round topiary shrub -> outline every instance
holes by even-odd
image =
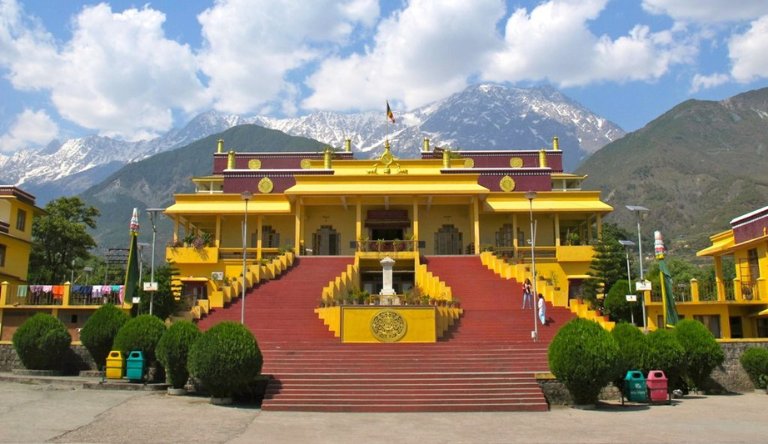
[[[46,313],[37,313],[22,324],[13,335],[12,341],[15,349],[24,366],[31,370],[59,370],[62,365],[63,359],[71,344],[71,336],[62,322],[58,319]]]
[[[673,332],[663,329],[659,329],[648,334],[647,338],[649,347],[649,352],[645,370],[647,374],[651,370],[663,370],[668,380],[668,390],[678,386],[684,367],[684,350]]]
[[[189,350],[191,346],[201,335],[201,333],[196,325],[189,321],[183,320],[174,323],[163,335],[159,341],[155,350],[158,360],[166,370],[166,378],[168,383],[174,388],[183,388],[189,377],[189,373],[187,367]]]
[[[722,364],[725,358],[724,352],[711,333],[701,322],[691,319],[683,319],[677,323],[673,331],[684,352],[684,363],[683,374],[694,387],[702,387],[714,368]]]
[[[628,323],[618,323],[610,333],[618,345],[617,366],[617,372],[614,384],[623,391],[623,382],[627,372],[631,370],[642,370],[645,366],[649,351],[649,348],[646,336],[635,325]]]
[[[122,351],[123,356],[127,356],[130,351],[134,350],[138,350],[142,351],[145,361],[148,366],[155,361],[155,349],[160,339],[166,330],[165,324],[158,318],[152,315],[141,315],[127,321],[118,332],[114,340],[113,349]]]
[[[760,379],[761,375],[768,375],[768,349],[757,347],[748,347],[743,353],[739,361],[755,386],[759,388],[766,388],[766,378]]]
[[[213,327],[201,335],[198,340],[194,342],[189,352],[188,367],[191,375],[200,381],[212,397],[229,397],[236,391],[243,389],[260,373],[263,362],[263,358],[257,343],[251,332],[242,325],[232,322],[223,322]]]
[[[610,319],[616,322],[629,322],[632,317],[633,306],[638,304],[629,303],[626,299],[626,295],[634,293],[628,285],[627,280],[617,280],[610,289],[604,300],[604,306]]]
[[[552,372],[567,388],[571,394],[576,404],[592,404],[596,403],[601,389],[615,377],[618,352],[618,347],[613,337],[596,322],[589,320],[577,318],[564,325],[558,332],[549,346],[548,354],[549,366]]]
[[[109,353],[112,349],[114,339],[121,327],[129,320],[129,316],[124,312],[112,304],[107,304],[96,310],[88,319],[81,330],[80,335],[81,342],[86,348],[94,360],[99,370],[103,370],[106,364],[106,359]]]

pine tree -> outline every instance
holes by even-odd
[[[583,295],[585,299],[589,301],[593,308],[602,308],[602,301],[598,300],[597,293],[605,293],[620,279],[624,278],[626,273],[625,254],[622,246],[615,237],[613,233],[604,231],[602,239],[596,244],[594,249],[595,253],[592,260],[588,274],[590,278],[586,280],[583,286]]]

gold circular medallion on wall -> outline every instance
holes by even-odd
[[[519,168],[523,167],[524,163],[522,158],[516,157],[514,157],[510,159],[510,166],[513,168]]]
[[[499,183],[500,188],[505,192],[509,192],[514,190],[516,185],[514,179],[507,175],[502,178]]]
[[[373,317],[370,324],[370,328],[373,335],[381,342],[396,342],[403,338],[407,330],[407,324],[403,316],[393,310],[382,310]]]
[[[252,170],[260,169],[261,167],[261,160],[257,159],[250,159],[248,163],[248,168]]]
[[[464,160],[464,167],[467,168],[473,168],[474,166],[474,159],[469,158]]]
[[[273,183],[268,177],[264,177],[259,181],[258,186],[258,190],[262,193],[266,194],[271,193],[274,187]]]
[[[309,159],[302,159],[300,163],[300,167],[303,169],[310,169],[311,167],[311,160]]]

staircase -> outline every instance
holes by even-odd
[[[453,295],[460,299],[465,314],[443,340],[435,344],[342,344],[323,324],[313,311],[319,301],[322,287],[342,272],[353,258],[325,257],[300,257],[292,268],[278,279],[261,284],[248,294],[246,302],[246,322],[258,341],[264,357],[263,373],[273,375],[262,405],[263,410],[353,412],[485,411],[546,411],[548,406],[533,373],[547,371],[547,347],[557,328],[574,315],[564,309],[547,308],[553,324],[539,327],[540,341],[531,341],[534,314],[532,309],[521,310],[521,285],[515,282],[500,279],[482,265],[478,256],[430,257],[427,268],[452,287]],[[240,321],[240,307],[238,301],[227,310],[218,310],[198,324],[203,330],[222,320]]]

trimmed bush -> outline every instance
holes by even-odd
[[[744,352],[740,358],[740,363],[750,378],[750,379],[757,388],[766,388],[766,378],[761,379],[760,375],[768,375],[768,349],[757,347],[748,347]]]
[[[162,336],[159,341],[155,350],[158,360],[166,370],[166,378],[168,383],[174,388],[183,388],[189,377],[187,366],[188,355],[191,345],[200,337],[201,333],[196,325],[189,321],[183,320],[174,323]]]
[[[571,394],[576,404],[596,404],[600,390],[615,377],[617,365],[618,347],[614,338],[597,323],[586,319],[577,318],[564,325],[558,332],[549,346],[548,354],[549,366],[552,372],[567,388]]]
[[[617,369],[616,378],[613,383],[623,392],[624,380],[627,372],[631,370],[642,370],[648,357],[649,352],[649,348],[646,336],[635,325],[628,323],[618,323],[610,333],[618,345]]]
[[[158,318],[152,315],[147,314],[133,318],[126,322],[118,332],[113,345],[113,349],[122,351],[123,356],[127,356],[130,351],[134,350],[138,350],[142,351],[147,367],[155,361],[155,349],[160,339],[166,330],[165,324]]]
[[[684,363],[683,374],[694,387],[702,387],[714,368],[722,364],[725,358],[724,352],[711,333],[701,322],[691,319],[683,319],[677,323],[673,331],[684,352]]]
[[[114,339],[120,329],[129,319],[128,315],[112,304],[108,304],[101,307],[94,312],[86,322],[81,330],[80,335],[81,342],[87,349],[97,366],[98,370],[103,370],[106,364],[106,359],[109,353],[112,349]]]
[[[649,352],[645,370],[646,374],[651,370],[663,370],[668,380],[668,387],[670,390],[678,386],[684,367],[684,362],[685,352],[682,346],[677,339],[673,332],[663,329],[659,329],[648,334],[647,338],[649,347]]]
[[[640,305],[636,303],[631,303],[626,300],[626,295],[636,293],[628,285],[627,280],[618,280],[610,289],[604,300],[604,307],[610,319],[616,322],[630,322],[632,315],[632,309]]]
[[[63,359],[71,344],[71,336],[62,322],[58,319],[46,313],[37,313],[22,324],[13,335],[12,341],[15,349],[20,359],[26,368],[32,370],[59,370],[62,365]]]
[[[198,340],[193,343],[189,352],[188,367],[191,375],[200,381],[211,396],[216,397],[229,397],[235,392],[242,390],[260,373],[263,362],[263,358],[257,343],[250,331],[238,323],[230,322],[222,322],[202,334]]]

